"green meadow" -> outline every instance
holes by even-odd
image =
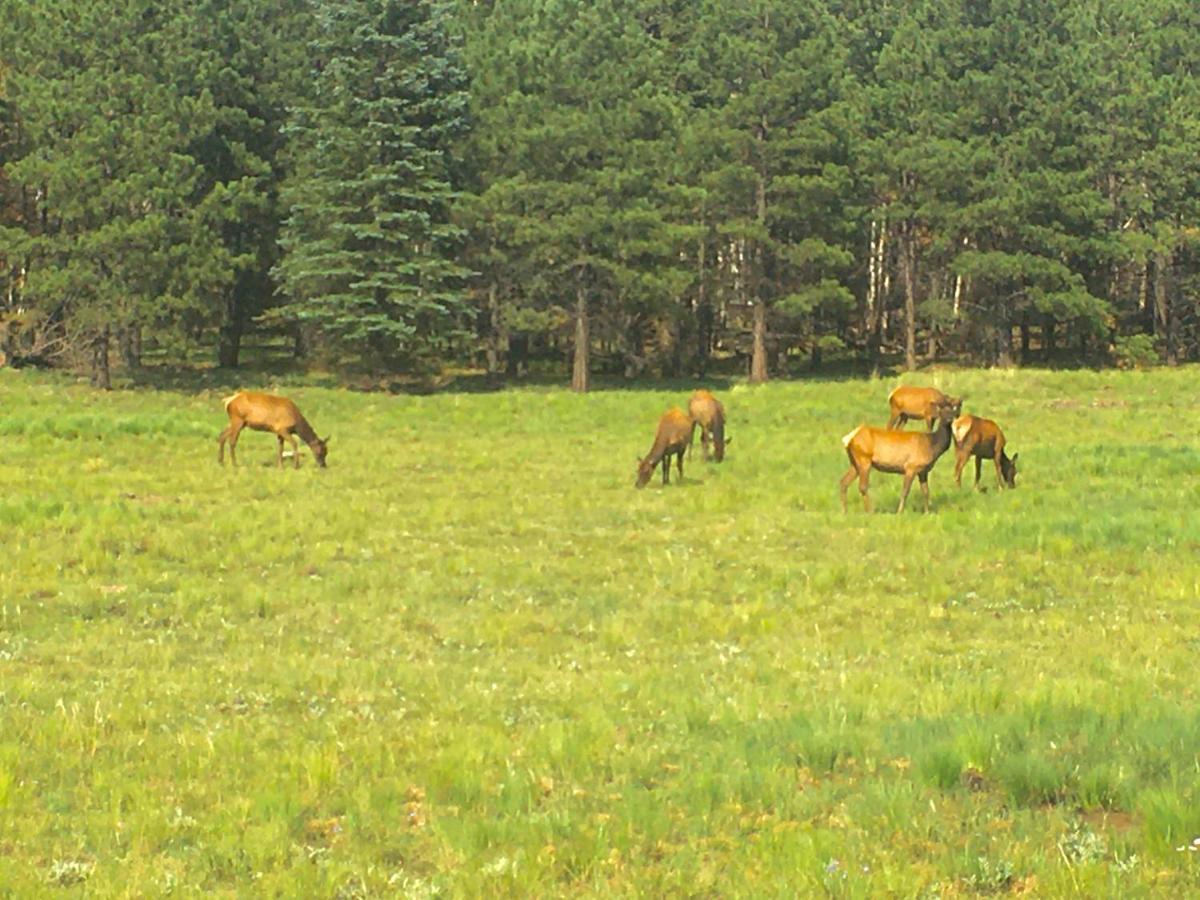
[[[989,464],[979,492],[954,488],[952,450],[933,469],[928,516],[915,487],[905,514],[895,515],[901,478],[873,473],[874,514],[839,509],[838,480],[848,466],[840,438],[859,423],[884,423],[892,380],[802,380],[759,387],[716,381],[733,438],[724,464],[704,465],[698,442],[682,483],[633,490],[634,471],[666,406],[685,403],[693,384],[604,389],[582,396],[544,387],[417,396],[354,392],[303,379],[244,383],[289,394],[330,444],[329,468],[274,469],[275,439],[246,430],[236,471],[215,461],[230,384],[98,393],[59,376],[0,371],[0,896],[661,897],[1195,896],[1199,892],[1200,766],[1200,422],[1196,367],[1145,372],[935,371],[904,379],[966,394],[964,409],[999,420],[1022,464],[1016,491],[998,492]]]

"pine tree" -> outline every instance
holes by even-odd
[[[157,63],[181,52],[172,25],[177,11],[149,1],[131,3],[114,10],[109,3],[52,1],[16,5],[9,92],[23,134],[19,154],[5,173],[23,192],[22,229],[9,233],[12,250],[26,268],[22,300],[31,310],[23,329],[53,336],[39,344],[89,359],[94,384],[109,387],[109,353],[113,338],[145,324],[170,335],[201,309],[201,295],[189,282],[187,262],[203,239],[192,232],[197,171],[185,148],[211,118],[211,105],[205,97],[185,98],[163,77]]]
[[[444,8],[437,3],[383,0],[367,3],[340,0],[320,6],[312,51],[317,70],[313,100],[294,109],[288,132],[294,169],[282,195],[288,214],[280,242],[285,254],[275,270],[290,299],[286,314],[318,331],[336,350],[366,359],[410,363],[445,349],[459,324],[465,270],[454,257],[462,233],[448,218],[455,195],[454,147],[466,130],[465,77],[455,44],[447,34]]]

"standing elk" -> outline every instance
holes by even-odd
[[[655,468],[661,460],[663,485],[669,484],[670,458],[672,454],[676,455],[680,482],[683,477],[683,463],[684,455],[691,443],[694,427],[693,419],[676,406],[668,410],[661,418],[657,427],[654,443],[649,454],[639,461],[635,486],[642,489],[649,481]]]
[[[928,473],[936,462],[952,443],[951,424],[961,410],[961,400],[953,404],[947,401],[937,405],[935,416],[938,426],[932,433],[904,432],[862,425],[842,438],[850,463],[850,468],[840,481],[840,492],[843,511],[847,511],[847,487],[857,476],[865,510],[871,513],[872,507],[868,492],[871,469],[903,475],[904,479],[898,514],[903,511],[913,478],[918,478],[924,498],[925,512],[929,511]]]
[[[938,409],[944,405],[961,405],[962,398],[951,398],[937,389],[906,386],[899,386],[889,394],[890,417],[887,425],[888,429],[903,428],[908,419],[920,419],[926,421],[928,431],[933,431],[938,415]]]
[[[956,459],[955,476],[956,484],[961,488],[961,472],[970,457],[975,456],[975,476],[974,487],[978,489],[983,459],[990,459],[994,461],[999,490],[1016,487],[1017,461],[1018,453],[1009,458],[1005,452],[1005,436],[997,424],[992,420],[967,414],[955,419],[952,425],[952,432],[956,446]]]
[[[706,462],[710,457],[709,445],[712,441],[712,457],[717,463],[723,460],[725,448],[732,440],[725,438],[725,416],[724,407],[710,391],[699,389],[694,392],[689,400],[688,413],[700,428],[703,455]]]
[[[295,468],[299,468],[298,445],[294,435],[298,435],[309,446],[318,465],[324,469],[329,438],[321,439],[316,433],[291,400],[278,396],[254,391],[241,391],[224,400],[224,406],[229,418],[229,424],[221,433],[218,439],[219,446],[218,461],[223,465],[225,442],[229,443],[231,462],[236,466],[236,446],[240,432],[245,426],[254,430],[274,433],[278,441],[277,465],[282,469],[284,440],[291,443]]]

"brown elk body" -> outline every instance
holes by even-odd
[[[236,467],[236,446],[240,432],[244,427],[275,434],[278,441],[277,463],[282,468],[284,441],[289,441],[292,447],[295,467],[299,467],[297,436],[309,446],[318,465],[325,468],[328,438],[320,439],[292,401],[283,397],[254,391],[241,391],[224,400],[224,404],[230,423],[221,433],[218,439],[219,446],[218,461],[224,464],[224,447],[228,441],[231,460]]]
[[[695,391],[689,400],[688,413],[701,429],[701,440],[704,460],[710,460],[710,440],[712,444],[711,456],[717,463],[723,460],[725,448],[729,442],[725,435],[725,414],[724,407],[711,392],[701,389]]]
[[[887,399],[891,410],[887,429],[903,428],[908,419],[919,419],[925,421],[929,432],[933,430],[938,417],[938,409],[944,405],[961,404],[961,399],[949,397],[937,389],[908,386],[900,386],[893,390]]]
[[[919,479],[927,512],[929,508],[928,472],[952,443],[951,423],[960,411],[960,406],[942,404],[937,407],[936,420],[939,426],[932,433],[904,432],[862,425],[842,438],[850,463],[850,468],[840,481],[840,492],[843,511],[846,510],[848,485],[857,478],[865,510],[870,512],[872,507],[868,492],[871,469],[905,476],[897,514],[903,511],[913,478]]]
[[[952,425],[952,432],[956,446],[956,459],[955,476],[956,484],[961,488],[961,473],[969,458],[975,457],[975,476],[974,487],[978,487],[981,475],[982,462],[986,459],[993,459],[999,489],[1014,488],[1017,471],[1016,463],[1019,453],[1009,458],[1005,451],[1006,440],[1002,431],[994,421],[968,414],[955,419]]]
[[[676,456],[680,481],[683,476],[683,462],[684,456],[691,443],[694,426],[692,418],[676,406],[668,411],[660,418],[654,443],[649,454],[639,462],[635,486],[642,489],[649,481],[656,466],[661,462],[663,485],[669,484],[670,459],[672,455]]]

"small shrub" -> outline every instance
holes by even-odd
[[[977,857],[975,864],[974,871],[965,878],[966,885],[974,891],[981,894],[993,894],[1006,892],[1015,881],[1015,871],[1013,865],[1006,860],[993,861],[985,857]]]
[[[1058,842],[1058,847],[1063,857],[1073,865],[1085,864],[1099,861],[1104,859],[1107,853],[1107,844],[1103,837],[1093,832],[1085,826],[1075,824],[1069,832],[1061,837]]]
[[[1146,334],[1135,334],[1126,336],[1119,336],[1114,340],[1113,355],[1118,367],[1124,369],[1142,369],[1159,364],[1161,360],[1158,352],[1155,348],[1153,336]]]

